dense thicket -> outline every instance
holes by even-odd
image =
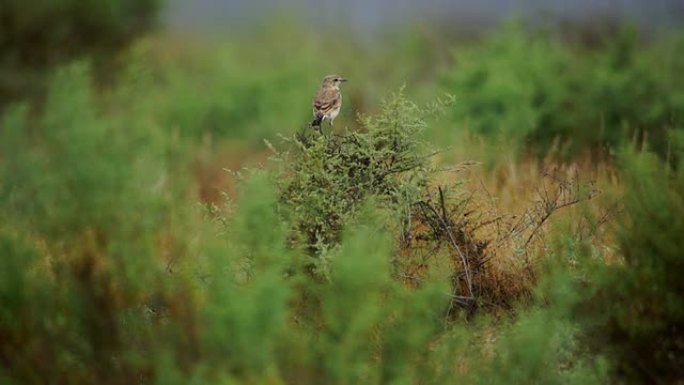
[[[626,193],[623,198],[625,212],[616,230],[623,259],[607,266],[591,264],[596,270],[591,273],[592,283],[577,313],[587,327],[588,335],[587,342],[595,351],[607,354],[615,360],[617,375],[630,383],[676,383],[684,378],[684,304],[682,275],[684,271],[684,241],[681,235],[684,229],[684,167],[673,169],[659,161],[651,154],[640,154],[630,150],[621,155],[624,173]]]

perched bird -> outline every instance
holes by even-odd
[[[334,120],[340,111],[342,100],[342,96],[339,87],[341,83],[347,80],[337,75],[328,75],[323,78],[322,83],[313,100],[313,114],[314,118],[310,125],[313,127],[318,127],[319,132],[321,129],[321,124],[323,120],[328,120],[330,125],[332,126]]]

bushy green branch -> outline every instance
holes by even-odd
[[[320,136],[312,132],[300,133],[289,139],[296,151],[291,154],[278,154],[287,159],[281,182],[281,202],[290,209],[289,213],[295,237],[304,242],[313,254],[317,254],[340,241],[343,228],[355,215],[362,202],[372,197],[383,207],[396,210],[404,201],[415,200],[424,186],[429,175],[430,157],[425,143],[421,141],[421,134],[427,125],[423,119],[425,111],[406,99],[400,91],[384,103],[381,113],[376,117],[361,118],[364,132],[346,132],[341,135]]]

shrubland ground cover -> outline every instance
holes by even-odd
[[[7,383],[455,383],[675,383],[682,380],[681,289],[684,175],[682,169],[683,55],[681,33],[645,41],[629,27],[590,46],[512,25],[472,43],[453,43],[424,28],[377,47],[352,41],[329,55],[319,55],[327,37],[312,38],[296,25],[280,21],[252,36],[236,34],[216,42],[155,36],[140,38],[114,56],[118,69],[103,79],[97,62],[80,61],[48,70],[46,91],[30,90],[31,98],[4,105],[0,133],[0,381]],[[339,72],[352,79],[345,91],[345,109],[334,131],[322,137],[307,128],[310,97],[322,73]]]

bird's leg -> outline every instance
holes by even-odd
[[[331,130],[331,135],[335,134],[334,133],[333,128],[333,123],[334,119],[330,119],[329,121],[329,125],[331,129],[330,132]]]

